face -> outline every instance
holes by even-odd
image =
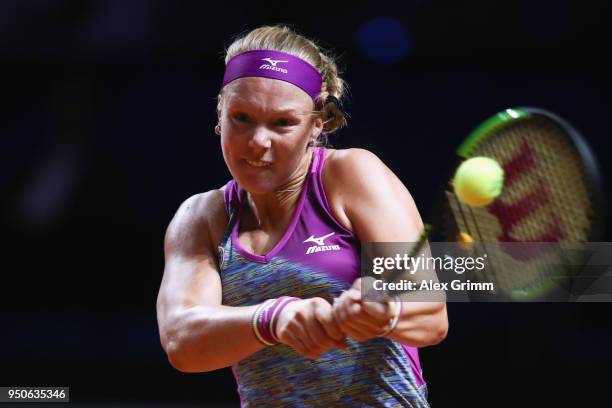
[[[310,157],[307,153],[307,144],[315,140],[323,128],[322,119],[311,113],[313,109],[313,101],[304,91],[287,82],[266,78],[248,77],[235,80],[224,88],[218,104],[218,113],[221,130],[221,144],[224,158],[231,173],[241,186],[251,193],[260,194],[276,191],[289,184],[302,174],[308,166]]]

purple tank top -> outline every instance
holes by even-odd
[[[331,212],[323,187],[322,174],[325,158],[325,148],[314,148],[312,162],[297,203],[295,212],[283,237],[269,252],[263,255],[252,254],[243,248],[238,239],[240,220],[240,209],[244,202],[246,192],[232,179],[225,188],[225,201],[230,220],[225,237],[219,248],[220,254],[219,266],[223,288],[223,304],[238,306],[257,304],[269,298],[286,295],[304,298],[319,296],[330,301],[352,285],[360,275],[360,243],[356,236],[337,221]],[[261,350],[232,367],[243,406],[257,405],[265,395],[290,403],[314,399],[321,403],[321,381],[341,382],[341,378],[360,378],[361,387],[341,388],[346,390],[346,395],[335,395],[341,403],[401,401],[403,406],[427,406],[425,384],[422,376],[417,349],[386,339],[380,338],[361,343],[352,341],[346,350],[334,349],[313,362],[300,356],[285,345],[278,345]],[[258,371],[264,366],[271,369],[277,365],[287,372],[285,376],[272,380],[266,376],[266,371]],[[297,382],[301,385],[302,397],[290,392],[283,399],[281,390],[286,390]],[[368,401],[356,396],[365,392],[371,394]],[[334,364],[334,359],[341,359],[347,366]],[[362,369],[365,361],[374,368]],[[375,373],[368,376],[364,374],[373,369]],[[370,388],[378,380],[380,387]],[[357,375],[360,369],[364,370],[363,375]],[[373,381],[372,376],[379,376]]]

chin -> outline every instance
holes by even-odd
[[[278,188],[278,184],[268,176],[269,177],[260,177],[249,175],[244,175],[235,178],[241,187],[250,193],[255,194],[262,194],[269,193],[274,191]]]
[[[240,186],[247,191],[252,194],[256,194],[257,195],[269,193],[276,191],[276,186],[271,184],[265,183],[244,183],[244,184],[239,182]]]

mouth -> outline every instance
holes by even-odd
[[[254,160],[250,160],[246,159],[244,160],[251,166],[263,168],[261,167],[267,167],[271,165],[272,163],[270,162]]]

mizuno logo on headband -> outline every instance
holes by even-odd
[[[258,68],[261,69],[265,69],[277,71],[287,74],[288,70],[284,68],[279,67],[275,66],[279,63],[285,63],[289,61],[283,60],[274,60],[268,57],[269,58],[264,58],[261,60],[269,62],[269,64],[263,64]]]
[[[270,58],[263,58],[262,60],[269,62],[272,66],[276,67],[277,63],[282,63],[287,62],[289,61],[283,60],[274,60]]]

